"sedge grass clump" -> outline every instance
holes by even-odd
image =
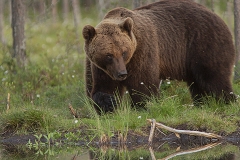
[[[4,133],[8,132],[9,133],[21,133],[32,132],[41,131],[46,132],[55,127],[53,126],[57,127],[57,120],[56,120],[50,115],[48,111],[40,110],[32,108],[24,108],[26,109],[11,110],[13,111],[10,110],[6,113],[2,113],[1,116],[0,127],[1,125],[1,132]]]

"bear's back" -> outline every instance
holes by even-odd
[[[117,19],[122,20],[128,17],[132,18],[134,23],[133,32],[136,37],[138,46],[136,51],[135,58],[139,53],[143,57],[151,56],[160,59],[163,72],[161,77],[172,77],[176,79],[182,79],[191,67],[196,62],[201,61],[201,64],[205,66],[210,66],[213,68],[217,68],[220,62],[224,64],[231,65],[234,63],[235,56],[235,52],[231,34],[227,26],[222,19],[205,7],[196,3],[191,0],[163,0],[141,7],[137,8],[134,10],[129,10],[125,8],[116,8],[107,13],[104,19]]]

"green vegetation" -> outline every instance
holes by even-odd
[[[129,102],[126,100],[119,106],[115,113],[98,116],[84,93],[85,84],[84,81],[84,60],[85,56],[83,50],[81,54],[77,53],[77,44],[83,45],[83,39],[77,42],[73,23],[67,22],[53,24],[47,21],[44,23],[27,23],[26,28],[28,64],[27,68],[21,69],[17,68],[14,61],[11,57],[11,28],[9,24],[4,25],[4,33],[7,40],[7,45],[0,45],[0,89],[0,131],[5,137],[14,134],[32,134],[49,138],[48,135],[52,135],[49,139],[54,139],[53,133],[57,133],[71,141],[77,141],[80,136],[85,135],[81,140],[86,140],[91,141],[95,138],[101,139],[103,143],[109,141],[116,133],[124,141],[130,131],[140,134],[146,134],[145,130],[148,125],[145,119],[154,118],[158,121],[173,127],[186,126],[184,129],[203,130],[209,132],[225,134],[229,134],[235,131],[239,128],[240,116],[240,102],[227,105],[222,104],[210,98],[207,104],[200,107],[192,106],[191,98],[185,83],[173,81],[161,84],[162,94],[160,99],[152,99],[147,105],[147,110],[138,111],[131,108]],[[91,19],[83,17],[79,32],[85,24],[89,24],[96,25],[97,19]],[[73,118],[68,108],[69,102],[77,112],[79,118]],[[234,83],[234,90],[237,95],[240,95],[240,82]],[[8,94],[10,95],[8,102]]]

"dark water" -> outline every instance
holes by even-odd
[[[11,150],[5,150],[3,146],[0,155],[0,160],[20,160],[24,159],[28,160],[37,159],[62,160],[85,160],[96,159],[103,160],[107,159],[116,160],[142,160],[161,159],[168,160],[166,159],[177,160],[198,160],[208,160],[206,159],[215,160],[240,160],[240,154],[239,147],[231,144],[212,144],[216,146],[206,149],[199,147],[188,149],[179,147],[175,148],[169,147],[168,143],[159,147],[159,149],[153,150],[151,148],[143,147],[135,148],[131,150],[124,148],[89,148],[89,149],[78,147],[71,147],[63,146],[60,148],[56,148],[52,147],[51,155],[47,149],[42,149],[42,154],[36,150],[29,150],[21,148],[11,148]]]
[[[178,140],[174,139],[163,140],[156,142],[150,147],[144,142],[141,144],[135,145],[131,145],[130,146],[131,142],[127,142],[129,143],[124,145],[118,145],[116,142],[111,145],[99,147],[96,142],[95,145],[90,145],[78,143],[59,144],[49,145],[45,142],[41,144],[33,144],[30,148],[25,144],[4,144],[3,142],[1,146],[0,157],[1,160],[32,160],[34,159],[39,160],[43,159],[52,160],[88,160],[92,159],[107,160],[147,160],[156,159],[167,160],[167,159],[176,160],[240,160],[240,153],[239,138],[231,137],[223,141],[218,141],[212,142],[212,140],[201,139],[191,138]],[[23,141],[23,139],[19,139],[18,143],[19,142]]]

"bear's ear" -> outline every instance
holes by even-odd
[[[82,33],[82,34],[85,40],[88,41],[92,40],[92,39],[95,35],[96,33],[95,28],[89,25],[87,25],[83,28]]]
[[[128,34],[131,35],[131,33],[133,26],[133,22],[132,18],[128,17],[123,21],[123,22],[119,24],[119,26],[122,30],[127,31]]]

